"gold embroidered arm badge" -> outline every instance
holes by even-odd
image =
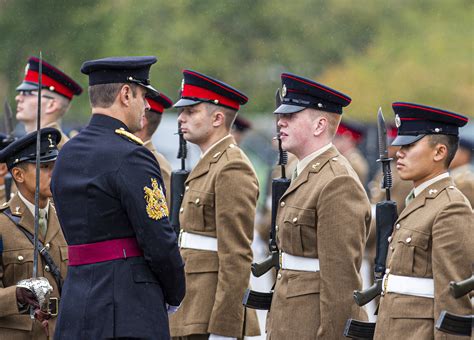
[[[165,197],[161,188],[158,184],[157,180],[155,178],[151,178],[151,188],[145,186],[144,189],[145,196],[144,197],[147,204],[146,207],[146,211],[148,215],[151,219],[158,220],[169,216],[169,213]]]

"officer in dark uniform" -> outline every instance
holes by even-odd
[[[168,313],[176,310],[185,295],[184,264],[178,250],[176,235],[168,222],[168,213],[160,168],[151,152],[144,147],[142,141],[132,134],[140,129],[145,110],[150,108],[144,95],[158,93],[148,82],[149,69],[156,61],[156,57],[119,57],[87,61],[82,66],[81,71],[89,76],[89,91],[92,110],[92,117],[88,126],[64,146],[57,161],[52,181],[52,190],[60,222],[69,246],[69,271],[64,287],[55,339],[89,339],[124,338],[169,339]]]

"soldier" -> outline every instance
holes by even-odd
[[[62,118],[69,109],[74,95],[80,95],[83,88],[67,75],[49,63],[42,61],[42,80],[41,119],[41,127],[52,127],[58,129],[62,133],[61,144],[57,147],[61,148],[69,139],[62,131],[60,127],[60,123]],[[36,118],[38,107],[38,97],[39,58],[34,57],[30,57],[26,66],[24,80],[15,90],[19,93],[16,97],[17,107],[16,119],[24,124],[26,132],[30,132],[35,131],[37,127]]]
[[[249,100],[243,93],[220,81],[194,71],[183,70],[184,77],[180,99],[174,106],[180,109],[178,120],[186,140],[199,146],[202,152],[201,158],[187,178],[179,219],[182,230],[180,236],[181,253],[186,263],[187,294],[179,311],[170,318],[171,336],[181,339],[235,339],[260,334],[255,311],[246,309],[242,304],[242,298],[249,285],[254,220],[258,193],[258,181],[251,163],[230,134],[231,126],[240,107]]]
[[[365,136],[365,127],[361,124],[354,121],[345,120],[340,122],[334,141],[334,145],[343,156],[347,159],[354,170],[357,174],[363,186],[367,183],[369,167],[366,159],[358,148]]]
[[[161,93],[159,95],[151,97],[147,97],[148,104],[150,105],[150,109],[145,112],[142,129],[141,129],[134,134],[143,141],[146,148],[151,151],[159,165],[163,179],[164,185],[166,192],[166,200],[169,207],[170,203],[170,178],[172,169],[170,164],[162,154],[157,151],[152,142],[152,137],[161,122],[164,109],[170,108],[173,103],[168,97]]]
[[[11,180],[10,183],[7,183],[8,171],[7,165],[4,163],[0,163],[0,203],[4,204],[2,203],[8,202],[11,197],[6,197],[7,195],[6,196],[7,191],[11,193],[13,185]],[[6,134],[0,133],[0,151],[4,149],[7,146],[13,141],[9,137],[8,139]],[[16,188],[14,188],[15,193],[16,192]],[[6,188],[8,184],[9,188]]]
[[[468,198],[472,207],[474,207],[474,165],[472,164],[474,149],[474,141],[464,136],[460,136],[459,141],[459,147],[453,160],[451,163],[450,170],[451,176],[459,190]]]
[[[397,153],[397,169],[401,178],[413,182],[414,188],[407,198],[406,207],[395,222],[394,230],[389,240],[386,270],[383,283],[384,291],[381,297],[375,334],[375,339],[445,339],[451,337],[436,330],[434,324],[443,309],[461,315],[470,314],[472,307],[468,296],[456,299],[449,294],[448,285],[450,281],[459,281],[471,276],[471,265],[474,261],[473,213],[467,198],[453,185],[453,181],[447,171],[457,149],[459,128],[467,123],[468,119],[462,115],[444,110],[416,104],[398,102],[392,104],[398,129],[398,135],[392,144],[401,147]]]
[[[89,76],[89,93],[92,110],[92,117],[88,125],[64,146],[58,158],[52,180],[52,190],[62,228],[69,247],[69,271],[65,283],[55,339],[85,339],[126,338],[169,339],[169,329],[167,312],[174,312],[180,304],[185,292],[184,264],[180,255],[175,234],[168,221],[168,208],[165,200],[162,177],[157,162],[153,155],[133,133],[141,129],[143,116],[149,105],[145,98],[146,94],[156,95],[157,91],[148,83],[149,69],[156,61],[156,57],[119,57],[87,61],[82,66],[81,71]]]
[[[237,145],[241,145],[241,143],[245,136],[252,128],[252,123],[248,120],[238,115],[235,119],[235,120],[232,126],[231,133],[235,140]]]
[[[33,132],[12,143],[0,152],[0,161],[6,164],[17,186],[18,191],[9,202],[2,205],[0,211],[0,339],[47,339],[46,335],[41,324],[31,319],[28,310],[28,303],[38,308],[38,302],[34,300],[26,289],[17,287],[17,282],[23,279],[31,278],[33,267],[33,248],[36,170],[35,164],[36,156],[36,143],[37,133]],[[42,251],[38,258],[38,276],[46,277],[53,288],[50,300],[50,306],[52,318],[48,321],[50,335],[54,334],[55,327],[61,290],[62,280],[66,275],[68,260],[67,245],[61,230],[54,207],[50,201],[51,194],[50,187],[51,175],[58,152],[57,148],[61,135],[58,130],[51,128],[43,128],[41,134],[41,141],[39,203],[40,212],[39,229],[39,240],[42,244]],[[50,255],[52,262],[46,259],[45,252]],[[1,253],[1,245],[3,239],[3,253]]]
[[[297,157],[298,161],[291,185],[280,200],[280,207],[277,214],[277,240],[281,255],[281,269],[278,275],[267,323],[268,339],[336,339],[343,338],[344,325],[348,318],[367,320],[366,312],[355,304],[352,295],[354,290],[362,288],[362,280],[359,272],[370,221],[370,205],[364,189],[357,175],[348,162],[332,144],[341,116],[343,107],[348,106],[352,99],[342,93],[306,78],[283,72],[282,77],[282,103],[274,113],[279,115],[279,125],[283,148]]]

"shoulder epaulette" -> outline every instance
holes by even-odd
[[[144,143],[140,138],[136,136],[122,128],[118,128],[120,129],[116,129],[115,132],[117,134],[125,137],[129,140],[139,145],[143,145]]]

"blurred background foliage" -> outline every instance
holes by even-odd
[[[21,81],[28,56],[43,51],[43,58],[64,70],[86,88],[88,79],[78,71],[85,60],[117,55],[157,55],[160,61],[152,68],[151,80],[154,85],[175,100],[180,85],[182,69],[189,68],[217,77],[246,92],[251,100],[242,110],[246,116],[273,111],[275,90],[280,84],[279,74],[284,71],[296,73],[322,82],[350,95],[354,102],[346,109],[346,116],[373,122],[377,107],[381,105],[389,113],[392,100],[412,101],[437,106],[470,115],[474,113],[474,2],[470,0],[400,0],[396,1],[302,0],[289,1],[277,0],[140,0],[55,0],[0,0],[0,98],[9,97],[12,104],[17,84]],[[86,93],[74,101],[71,111],[65,118],[66,123],[86,123],[90,113]]]

